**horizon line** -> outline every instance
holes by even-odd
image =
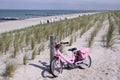
[[[7,9],[0,9],[1,10],[74,10],[72,11],[76,10],[80,10],[83,11],[81,10],[86,11],[92,11],[90,10],[97,11],[109,11],[120,10],[120,9],[9,9],[5,8]]]

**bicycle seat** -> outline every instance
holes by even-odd
[[[75,48],[71,48],[67,50],[69,51],[72,51],[77,50],[76,46]]]

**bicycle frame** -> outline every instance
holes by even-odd
[[[72,54],[72,58],[71,59],[67,59],[59,50],[58,48],[54,53],[54,55],[60,59],[62,61],[63,60],[68,63],[71,64],[73,64],[75,59],[75,56],[76,55]]]
[[[59,49],[60,48],[61,44],[66,44],[66,42],[63,43],[60,43],[60,44],[55,44],[55,52],[54,52],[54,56],[58,57],[59,58],[59,61],[61,60],[61,61],[69,63],[69,64],[74,64],[74,63],[76,64],[82,62],[82,60],[77,62],[75,60],[76,57],[75,56],[76,56],[76,51],[73,51],[73,53],[72,53],[72,58],[71,59],[66,58],[65,56],[62,54]],[[88,48],[82,48],[83,49],[77,50],[77,52],[79,52],[81,54],[81,57],[84,59],[89,55],[89,51],[88,51]],[[79,52],[80,51],[80,52]]]

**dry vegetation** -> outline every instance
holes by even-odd
[[[4,72],[5,77],[12,77],[13,75],[14,70],[15,71],[17,67],[16,63],[12,61],[13,62],[9,61],[6,63],[5,74]]]
[[[104,14],[100,14],[102,15],[98,15],[99,18],[96,23],[97,24],[92,32],[88,41],[88,46],[91,47],[94,41],[94,39],[97,35],[97,34],[100,30],[102,26],[104,19],[105,19]]]
[[[36,48],[40,48],[35,50],[40,50],[37,52],[43,51],[40,49],[45,49],[42,47],[44,47],[43,43],[48,41],[49,40],[49,36],[52,34],[54,34],[56,36],[56,40],[57,42],[60,41],[66,37],[79,30],[81,30],[81,35],[86,32],[89,28],[90,27],[92,27],[89,25],[93,25],[95,20],[91,23],[91,20],[96,18],[96,15],[90,15],[86,16],[81,16],[81,17],[69,20],[66,20],[52,23],[42,24],[34,26],[31,26],[31,27],[18,30],[15,30],[13,31],[0,34],[0,51],[1,55],[3,54],[12,53],[13,57],[15,58],[18,53],[24,49],[26,48],[28,50],[34,50]],[[85,28],[85,32],[84,30]]]

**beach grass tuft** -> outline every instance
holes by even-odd
[[[27,61],[28,57],[26,53],[23,57],[23,64],[26,65],[27,63]]]
[[[17,66],[15,63],[15,62],[8,61],[10,62],[6,63],[5,74],[6,77],[11,77],[12,76],[14,71],[16,70]]]
[[[73,36],[71,36],[69,43],[70,46],[72,46],[73,42]]]
[[[35,59],[36,51],[36,49],[34,49],[32,53],[32,60]]]
[[[115,27],[114,29],[114,25],[111,19],[111,15],[109,15],[108,18],[109,22],[109,26],[106,36],[106,47],[109,48],[113,46],[114,44],[114,39],[113,34]]]
[[[93,44],[94,43],[94,39],[97,35],[101,28],[103,24],[104,18],[102,14],[100,18],[99,18],[97,23],[95,24],[97,24],[91,34],[89,39],[88,40],[88,45],[90,48]]]

